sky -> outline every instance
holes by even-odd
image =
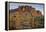
[[[44,4],[30,4],[18,3],[9,3],[10,7],[9,9],[15,9],[19,7],[19,6],[26,5],[31,6],[37,10],[41,11],[42,14],[44,14],[43,10],[44,12],[43,8],[44,10],[43,6],[44,8]]]

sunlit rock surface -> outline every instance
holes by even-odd
[[[34,8],[31,6],[20,6],[19,8],[15,9],[12,11],[10,11],[10,16],[9,17],[10,21],[8,22],[10,22],[9,29],[27,29],[30,28],[28,29],[33,28],[37,28],[41,27],[42,28],[44,24],[44,18],[41,13],[40,11],[36,11],[35,8]],[[41,19],[41,20],[40,21],[40,19]],[[40,24],[40,22],[41,22],[41,23]]]

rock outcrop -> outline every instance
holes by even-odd
[[[10,19],[10,29],[14,29],[12,28],[17,29],[30,28],[35,28],[36,26],[34,24],[38,25],[36,23],[35,21],[34,23],[34,17],[41,16],[42,16],[42,14],[38,9],[38,11],[34,8],[31,6],[19,6],[18,8],[11,11],[10,12],[10,17],[9,15]]]

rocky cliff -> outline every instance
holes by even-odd
[[[10,29],[17,29],[30,28],[34,28],[39,27],[37,25],[39,24],[38,21],[34,20],[37,18],[35,17],[41,17],[42,15],[42,13],[38,10],[37,10],[31,6],[19,6],[18,8],[10,11],[10,17],[9,15],[10,19]]]

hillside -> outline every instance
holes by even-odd
[[[10,10],[10,17],[9,15],[10,19],[10,22],[9,20],[10,24],[10,29],[23,29],[26,28],[24,29],[31,28],[38,28],[38,27],[42,28],[44,25],[44,16],[42,16],[42,13],[38,10],[37,10],[31,6],[20,6],[16,9]],[[41,19],[43,20],[40,20]],[[40,22],[39,23],[39,21],[40,21]]]

